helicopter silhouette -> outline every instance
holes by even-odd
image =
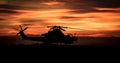
[[[19,25],[20,28],[19,33],[16,34],[19,35],[23,38],[22,39],[32,40],[33,41],[38,41],[42,42],[46,44],[58,43],[71,44],[75,42],[75,40],[76,42],[78,38],[75,36],[71,34],[66,35],[61,31],[66,31],[65,28],[69,28],[71,27],[57,26],[48,26],[46,27],[51,29],[46,33],[41,34],[41,36],[39,37],[29,37],[23,32],[29,28],[27,27],[23,29],[21,25]],[[72,28],[70,29],[74,29],[76,28]]]

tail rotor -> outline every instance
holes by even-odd
[[[20,30],[16,29],[14,30],[20,31],[15,35],[18,36],[20,35],[22,39],[26,39],[27,37],[24,33],[24,31],[28,29],[28,27],[24,28],[20,25],[19,24]]]
[[[18,33],[16,34],[17,36],[22,32],[23,32],[29,28],[27,27],[23,29],[21,25],[19,25],[20,29]]]

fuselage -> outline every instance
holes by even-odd
[[[32,40],[33,41],[37,41],[45,43],[61,43],[70,44],[75,42],[73,41],[77,41],[77,37],[70,35],[64,35],[60,29],[62,28],[57,27],[59,28],[55,27],[57,28],[50,30],[46,33],[40,35],[42,36],[38,37],[29,37],[24,34],[23,30],[22,30],[19,32],[22,38],[23,39]]]

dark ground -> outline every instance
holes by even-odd
[[[48,48],[57,49],[77,49],[86,48],[84,49],[89,48],[95,48],[93,49],[98,48],[112,48],[110,47],[115,48],[120,46],[120,38],[118,37],[79,37],[78,41],[71,45],[64,45],[50,44],[52,45],[44,44],[39,44],[41,43],[37,44],[39,43],[37,42],[26,40],[21,40],[20,38],[14,37],[0,37],[0,48],[20,48],[24,49],[28,48],[26,49],[31,48],[29,49],[34,48],[42,49],[40,48],[50,49]]]

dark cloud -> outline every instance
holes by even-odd
[[[84,1],[88,1],[94,4],[93,5],[93,6],[105,8],[115,8],[120,7],[120,3],[119,5],[120,1],[120,0],[86,0]]]
[[[63,2],[72,6],[78,6],[82,5],[81,6],[83,5],[86,6],[84,5],[89,6],[96,7],[109,8],[113,8],[120,7],[120,3],[119,5],[120,1],[120,0],[57,0],[55,1],[62,2]],[[11,4],[12,2],[13,4],[17,2],[20,3],[20,2],[27,3],[36,3],[40,2],[38,3],[45,2],[50,2],[55,0],[11,0]],[[72,5],[73,4],[75,5]]]
[[[95,12],[107,12],[116,13],[120,13],[120,10],[98,10]]]
[[[120,0],[58,0],[65,3],[64,6],[68,9],[74,10],[71,12],[80,13],[85,13],[98,12],[109,12],[116,13],[120,13],[120,10],[115,8],[119,8],[120,6],[119,2],[120,4]],[[115,10],[108,10],[110,9],[106,10],[100,10],[95,8],[108,8],[117,9]]]
[[[7,9],[20,9],[20,6],[12,5],[4,4],[0,4],[0,8]]]
[[[8,10],[2,9],[4,10],[0,10],[0,13],[11,14],[19,14],[19,12],[12,10]]]
[[[97,12],[101,12],[101,13],[105,12],[116,13],[120,13],[120,10],[101,10],[93,8],[88,8],[90,9],[72,9],[74,10],[69,12],[74,13],[88,13]]]
[[[63,19],[61,18],[65,19],[71,19],[78,18],[80,17],[68,16],[63,16],[63,17],[60,18]]]
[[[109,8],[113,8],[120,7],[120,3],[119,5],[120,1],[120,0],[57,0],[59,1],[68,3],[73,4],[74,3],[78,5],[78,4],[80,5],[83,4],[81,5],[86,5],[96,7]]]
[[[109,10],[101,10],[101,11],[94,9],[97,8],[116,8],[120,7],[120,0],[56,0],[56,1],[64,3],[64,5],[63,5],[66,9],[70,9],[77,10],[78,12],[78,10],[82,12],[82,13],[91,12],[95,12],[93,11],[100,12],[115,12],[117,11]],[[31,10],[43,9],[47,9],[54,8],[52,9],[56,8],[55,9],[59,7],[52,6],[51,8],[51,6],[40,4],[44,2],[49,2],[54,0],[11,0],[12,4],[13,5],[0,5],[0,8],[13,9],[29,10]],[[23,4],[22,5],[21,7],[21,2],[22,3],[25,3]],[[118,10],[117,12],[119,12]],[[31,6],[32,5],[34,6]]]
[[[4,4],[0,4],[0,8],[3,9],[16,10],[29,10],[38,9],[38,7],[26,7],[18,5],[14,5]]]
[[[0,20],[4,20],[6,19],[0,18]]]
[[[59,18],[62,20],[69,21],[73,21],[82,19],[82,18],[71,16],[64,16]]]
[[[49,0],[10,0],[10,2],[47,2],[51,0]]]
[[[80,17],[68,16],[64,16],[59,18],[62,20],[69,20],[70,21],[81,20],[85,18],[98,18],[93,16],[87,17]]]
[[[39,19],[35,19],[29,18],[24,18],[19,20],[22,22],[34,22],[38,21],[42,22],[44,20]]]
[[[33,26],[33,24],[28,23],[24,23],[21,25],[26,26]]]
[[[20,14],[22,12],[18,12],[15,10],[23,9],[19,6],[11,5],[4,4],[0,4],[0,13],[4,14],[2,13],[7,14]]]
[[[23,18],[18,20],[23,24],[21,25],[28,26],[33,26],[35,24],[40,24],[40,25],[44,24],[44,21],[40,19],[28,18]]]

